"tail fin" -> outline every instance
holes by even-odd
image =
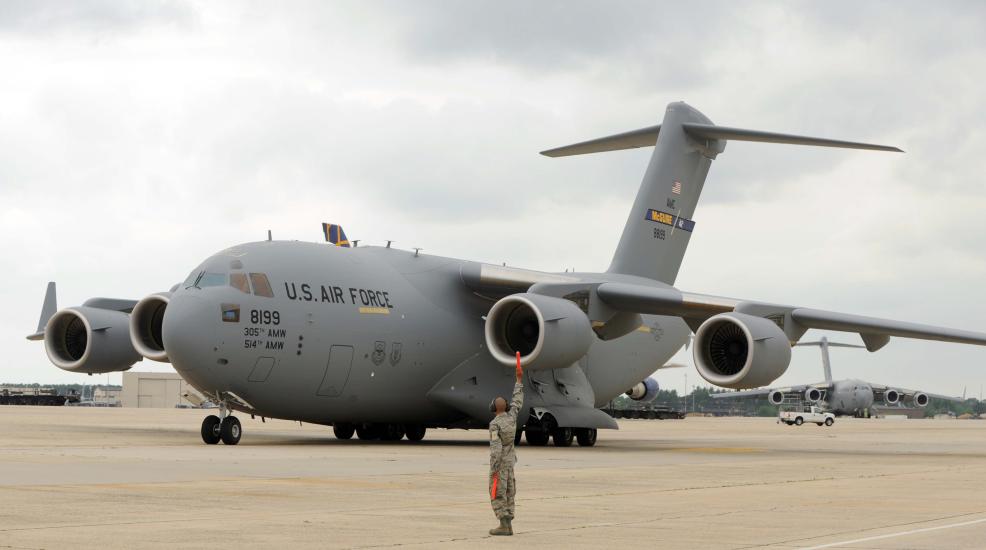
[[[326,223],[322,223],[323,232],[325,236],[326,241],[335,244],[336,246],[350,248],[350,243],[340,225]]]
[[[893,147],[716,126],[701,112],[682,102],[668,105],[663,124],[544,151],[543,155],[557,157],[651,146],[655,147],[608,272],[639,276],[674,284],[695,223],[692,219],[712,160],[723,151],[727,140],[736,140],[903,152]]]
[[[57,309],[56,286],[55,282],[49,282],[47,286],[45,297],[40,315],[37,329],[35,333],[27,336],[27,339],[35,341],[44,339],[45,328],[49,319],[56,313]]]

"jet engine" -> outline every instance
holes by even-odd
[[[783,331],[770,320],[740,313],[730,312],[714,316],[705,321],[696,332],[693,353],[694,360],[699,374],[710,383],[720,386],[735,389],[753,388],[769,384],[785,372],[790,362],[791,347]]]
[[[587,353],[595,337],[587,317],[577,305],[566,299],[528,293],[520,293],[505,297],[494,304],[487,315],[485,326],[485,339],[491,355],[502,364],[512,366],[516,363],[515,352],[521,352],[521,365],[530,370],[542,370],[569,367]]]
[[[150,295],[140,300],[135,306],[131,314],[129,326],[129,334],[134,349],[142,356],[153,361],[170,362],[163,345],[162,330],[164,315],[171,296],[171,292],[164,292]]]
[[[44,337],[46,353],[53,364],[66,371],[88,373],[104,373],[128,370],[140,357],[133,348],[128,333],[128,316],[125,312],[82,306],[59,310],[47,321]]]
[[[912,406],[922,408],[926,407],[929,403],[929,397],[926,393],[918,392],[911,397],[910,401]]]
[[[657,381],[649,377],[637,384],[627,391],[626,395],[635,401],[651,402],[657,397],[660,388]]]
[[[768,394],[768,398],[769,402],[773,405],[781,405],[784,401],[784,393],[778,390],[774,390]]]
[[[815,403],[821,400],[822,394],[820,390],[816,388],[810,388],[804,391],[804,399],[811,403]]]
[[[891,389],[887,389],[884,393],[884,400],[887,405],[896,405],[900,400],[900,394],[897,390]]]

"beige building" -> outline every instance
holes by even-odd
[[[121,395],[123,390],[115,388],[96,387],[94,390],[92,400],[98,403],[105,403],[112,406],[121,406]]]
[[[198,392],[180,377],[177,373],[137,372],[128,371],[123,373],[123,386],[121,400],[123,407],[149,408],[174,408],[178,406],[192,406],[191,402],[184,398],[185,394],[189,393],[200,396]]]

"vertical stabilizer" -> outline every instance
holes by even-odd
[[[897,147],[729,127],[716,126],[701,112],[682,102],[668,104],[662,124],[543,151],[544,156],[559,157],[653,146],[654,149],[608,272],[639,276],[674,284],[695,223],[693,217],[712,160],[725,149],[726,140],[733,140],[882,151],[903,152]]]
[[[710,120],[697,110],[679,101],[668,106],[657,136],[655,147],[610,266],[609,272],[633,275],[654,279],[670,284],[674,284],[694,226],[693,215],[712,161],[716,155],[724,150],[725,142],[713,139],[699,141],[686,134],[682,125],[688,123],[711,124]]]

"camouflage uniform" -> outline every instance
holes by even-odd
[[[518,414],[523,405],[523,382],[517,382],[514,387],[511,403],[508,411],[503,414],[495,416],[489,425],[490,433],[490,467],[489,486],[493,511],[498,519],[506,519],[511,520],[514,516],[514,500],[515,492],[514,465],[516,461],[514,446]],[[493,481],[495,475],[498,479],[495,498],[493,498]]]

